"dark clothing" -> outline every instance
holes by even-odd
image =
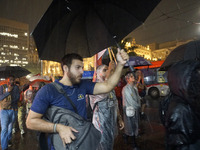
[[[200,109],[199,105],[197,105],[200,98],[200,86],[196,84],[192,84],[194,79],[196,82],[200,82],[200,73],[198,78],[192,77],[196,74],[193,73],[194,71],[200,68],[200,63],[196,61],[183,61],[174,65],[169,69],[168,74],[168,81],[170,89],[173,95],[170,99],[170,103],[166,115],[165,128],[166,126],[166,150],[200,150],[200,117],[199,112],[200,114]],[[193,92],[193,94],[191,94],[196,88],[197,92]]]
[[[19,100],[20,96],[19,87],[15,85],[14,86],[12,90],[13,91],[7,92],[6,89],[7,89],[7,85],[3,85],[1,86],[0,87],[0,97],[1,105],[1,109],[13,109],[17,110],[18,106],[18,104],[17,104]]]
[[[44,114],[45,114],[46,111],[51,105],[63,108],[70,110],[74,112],[74,110],[72,106],[61,93],[60,95],[59,92],[55,90],[55,87],[50,84],[47,84],[38,91],[33,102],[32,107],[31,105],[31,110],[37,113]],[[77,108],[78,112],[79,115],[86,119],[87,118],[86,107],[85,95],[88,94],[93,94],[93,90],[95,85],[95,83],[83,80],[79,83],[81,84],[71,86],[67,86],[60,83],[59,80],[56,80],[55,82],[61,85],[69,97],[73,102]]]
[[[1,146],[2,150],[4,150],[8,148],[8,141],[10,141],[12,137],[12,130],[13,124],[15,120],[16,116],[15,115],[15,110],[17,110],[18,106],[17,104],[20,97],[19,89],[18,86],[14,85],[13,89],[9,92],[7,92],[7,85],[4,85],[0,86],[0,95],[1,113]]]

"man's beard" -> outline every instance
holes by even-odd
[[[80,80],[76,78],[81,77],[83,76],[81,75],[82,76],[78,76],[76,77],[70,70],[68,73],[68,76],[70,80],[73,85],[76,84],[80,83]]]

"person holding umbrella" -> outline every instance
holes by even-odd
[[[128,61],[129,57],[127,53],[123,50],[118,50],[117,57],[118,63],[114,73],[111,76],[106,82],[96,83],[88,81],[81,80],[83,72],[83,58],[79,55],[74,53],[65,55],[62,59],[61,63],[63,71],[63,79],[54,81],[61,85],[70,99],[76,104],[78,114],[87,120],[86,108],[86,104],[85,95],[88,94],[101,94],[110,92],[117,84],[121,75],[121,73],[125,63]],[[60,124],[55,124],[51,122],[48,122],[42,119],[43,116],[48,108],[52,105],[64,108],[70,110],[74,112],[73,108],[68,101],[66,103],[66,99],[64,96],[60,97],[60,94],[56,91],[54,87],[49,84],[40,89],[35,97],[26,121],[27,128],[44,132],[49,133],[58,133],[64,145],[64,147],[72,142],[76,139],[74,133],[79,132],[71,126],[67,126]],[[53,145],[51,145],[51,149],[55,149]]]
[[[118,103],[114,89],[110,92],[105,94],[95,95],[91,95],[89,96],[90,100],[90,104],[93,111],[93,117],[92,121],[94,125],[101,133],[102,134],[100,143],[97,149],[98,150],[109,150],[113,149],[114,143],[114,139],[117,135],[118,131],[118,124],[121,131],[124,127],[124,124],[118,108]],[[104,82],[107,80],[114,70],[115,64],[112,63],[114,62],[110,62],[108,68],[108,66],[103,64],[103,65],[98,66],[97,69],[96,73],[97,77],[96,82]]]
[[[9,84],[0,86],[0,95],[1,113],[1,144],[2,150],[7,150],[9,145],[10,147],[11,145],[12,132],[13,124],[14,122],[16,117],[15,115],[15,111],[17,111],[18,107],[17,105],[20,95],[18,86],[14,84],[14,77],[10,75],[8,79],[8,83]]]

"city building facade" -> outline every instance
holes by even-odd
[[[170,53],[177,47],[183,44],[188,43],[188,42],[193,40],[193,39],[181,41],[172,41],[161,43],[152,43],[146,46],[140,45],[136,43],[135,39],[133,39],[133,40],[127,43],[126,45],[130,47],[136,46],[134,47],[137,47],[132,50],[129,50],[128,53],[132,52],[134,51],[137,55],[138,56],[144,57],[146,59],[150,61],[152,61],[165,60]]]
[[[0,66],[19,66],[26,67],[28,64],[28,59],[27,55],[29,48],[29,28],[28,24],[23,23],[15,21],[2,18],[0,18]]]

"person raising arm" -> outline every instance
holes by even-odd
[[[85,94],[101,94],[110,92],[114,88],[118,82],[124,65],[129,58],[128,54],[124,50],[118,51],[117,56],[118,63],[115,71],[112,75],[106,82],[102,83],[97,83],[81,80],[83,72],[83,60],[81,56],[77,54],[68,54],[63,57],[61,65],[63,70],[63,78],[60,80],[56,80],[55,82],[61,85],[67,94],[74,103],[76,105],[77,109],[79,115],[86,119],[87,115],[86,114],[86,107]],[[62,140],[64,145],[70,143],[77,138],[73,135],[73,132],[79,132],[72,127],[59,124],[53,124],[52,122],[48,122],[42,119],[43,116],[48,108],[53,105],[64,108],[69,110],[74,111],[72,107],[69,102],[66,102],[66,98],[58,93],[50,84],[47,84],[37,92],[26,121],[26,125],[28,129],[30,129],[50,133],[58,132]]]

